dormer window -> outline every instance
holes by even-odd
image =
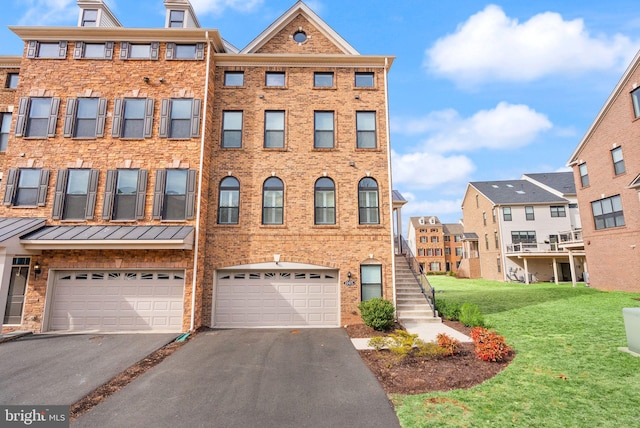
[[[83,10],[81,25],[83,27],[96,27],[97,25],[98,10],[96,9],[85,9],[87,10]]]
[[[185,12],[180,10],[172,10],[170,11],[169,22],[169,28],[184,28],[184,26]]]

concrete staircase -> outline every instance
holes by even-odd
[[[396,308],[396,314],[398,319],[403,325],[423,323],[440,323],[442,318],[435,317],[431,308],[425,297],[421,291],[420,286],[411,270],[405,257],[401,255],[397,255],[395,261]]]

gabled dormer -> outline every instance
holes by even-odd
[[[78,27],[122,27],[122,25],[108,7],[102,0],[78,0],[77,3],[80,9],[78,23]]]
[[[165,0],[164,4],[167,10],[166,15],[165,28],[200,28],[200,24],[190,2],[187,0]]]

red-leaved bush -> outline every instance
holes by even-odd
[[[441,333],[437,335],[437,343],[439,347],[447,351],[447,356],[451,356],[455,354],[458,346],[460,342],[456,339],[449,336],[445,333]]]
[[[495,332],[482,327],[476,327],[470,333],[475,345],[475,352],[478,357],[484,361],[499,362],[503,361],[508,355],[511,349],[505,342],[505,338]]]

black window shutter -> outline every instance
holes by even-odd
[[[108,170],[105,185],[105,190],[103,207],[102,218],[104,220],[110,220],[112,216],[112,212],[117,174],[117,170]]]
[[[16,168],[12,168],[8,170],[6,182],[6,186],[5,193],[3,201],[3,205],[8,206],[12,205],[14,198],[16,189],[16,185],[18,178],[19,174],[19,170]]]
[[[85,219],[93,219],[94,215],[95,208],[96,202],[99,173],[99,169],[92,169],[90,172],[87,199],[87,203],[85,211]]]
[[[159,42],[152,42],[150,46],[151,49],[150,54],[150,59],[153,60],[158,60],[159,58]]]
[[[201,106],[201,99],[193,99],[192,106],[191,130],[191,137],[194,138],[200,136],[200,128]]]
[[[66,190],[68,171],[67,169],[59,169],[57,173],[54,198],[52,212],[52,219],[57,220],[62,219],[63,210],[64,198]]]
[[[203,60],[204,58],[204,43],[197,43],[196,46],[196,60]]]
[[[152,136],[153,127],[154,105],[154,99],[148,98],[146,101],[145,108],[144,131],[144,138],[151,138]]]
[[[162,99],[161,106],[161,113],[159,133],[159,138],[167,138],[169,130],[169,119],[170,99]]]
[[[164,196],[166,179],[166,169],[160,169],[156,171],[156,178],[155,182],[153,203],[152,218],[159,221],[162,217],[162,209],[164,200]]]
[[[144,169],[140,169],[138,175],[138,181],[136,202],[135,215],[136,219],[140,220],[144,219],[144,212],[145,206],[147,185],[148,171]]]
[[[38,42],[36,41],[29,41],[28,44],[27,53],[26,57],[29,58],[36,58],[38,47]]]
[[[120,45],[120,59],[128,59],[129,55],[129,42],[121,42]]]
[[[67,41],[60,41],[59,44],[59,58],[62,59],[66,59],[67,49]]]
[[[122,132],[121,129],[124,116],[124,108],[123,110],[124,103],[124,99],[120,98],[116,98],[114,102],[114,108],[112,124],[112,137],[119,138]]]
[[[83,57],[84,43],[85,42],[77,41],[75,42],[74,55],[74,59],[80,59]]]
[[[56,97],[51,99],[51,107],[49,119],[48,124],[48,137],[54,137],[56,131],[57,119],[60,102],[60,98]]]
[[[107,113],[107,98],[100,98],[98,101],[98,111],[96,123],[96,137],[104,137],[105,120]]]
[[[50,171],[47,169],[42,169],[40,173],[40,179],[37,198],[37,206],[46,206],[46,201],[48,186],[49,177]]]
[[[189,171],[188,169],[187,184],[186,211],[185,215],[186,219],[190,220],[194,218],[195,214],[196,187],[197,174],[197,170],[190,169]]]
[[[166,46],[166,54],[165,59],[170,60],[174,59],[174,55],[176,43],[167,43]]]
[[[114,46],[114,42],[110,41],[109,42],[105,42],[105,59],[107,59],[111,60],[113,57]]]
[[[26,117],[29,109],[30,99],[29,97],[21,97],[19,102],[18,111],[18,115],[16,123],[15,134],[16,137],[20,137],[24,135],[26,124]]]
[[[63,131],[63,137],[73,137],[73,132],[75,121],[75,117],[77,102],[77,98],[68,98],[65,111],[65,117]]]

